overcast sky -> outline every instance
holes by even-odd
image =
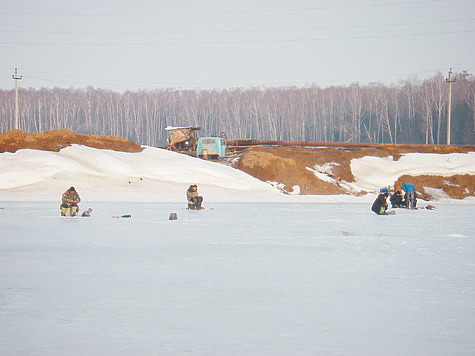
[[[212,0],[135,0],[96,1],[32,0],[15,1],[0,0],[0,89],[14,89],[12,75],[16,66],[23,78],[18,85],[23,88],[84,88],[89,86],[120,91],[161,88],[185,88],[218,89],[239,87],[304,86],[317,85],[321,87],[376,82],[388,84],[415,77],[423,79],[440,72],[446,75],[451,66],[457,73],[464,70],[475,71],[475,0],[246,0],[234,1]]]

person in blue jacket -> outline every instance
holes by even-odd
[[[405,193],[404,198],[404,204],[406,208],[410,209],[414,209],[416,208],[417,200],[417,196],[415,191],[415,187],[414,185],[409,183],[406,183],[402,185],[402,189]]]

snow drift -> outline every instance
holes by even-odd
[[[98,201],[181,202],[185,200],[185,190],[191,184],[198,184],[200,193],[209,201],[226,202],[245,201],[249,202],[262,201],[268,202],[279,201],[339,201],[358,198],[343,195],[324,197],[314,195],[310,196],[284,195],[280,190],[241,171],[225,165],[194,158],[157,148],[145,147],[142,152],[130,153],[99,149],[78,145],[72,145],[57,152],[23,149],[13,153],[5,152],[0,154],[0,199],[4,200],[35,201],[58,200],[62,192],[71,185],[76,187],[83,200]],[[435,173],[439,175],[468,174],[475,175],[475,152],[463,154],[405,154],[397,161],[390,158],[364,157],[352,160],[351,165],[356,181],[348,185],[354,192],[364,190],[375,194],[381,186],[391,185],[401,173]],[[375,197],[371,194],[359,199],[370,200]]]

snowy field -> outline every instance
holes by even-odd
[[[60,218],[58,202],[1,202],[0,221],[0,355],[393,355],[475,355],[475,204],[437,204],[437,210],[398,210],[395,216],[377,216],[370,211],[370,203],[208,203],[203,211],[187,211],[182,203],[80,203],[81,209],[94,208],[91,218]],[[168,221],[170,212],[178,213],[178,220]],[[133,215],[130,219],[112,217],[123,214]]]

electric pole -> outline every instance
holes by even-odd
[[[450,139],[451,133],[450,134],[451,115],[451,89],[452,83],[453,83],[457,80],[452,80],[451,77],[452,72],[452,68],[450,68],[446,82],[449,83],[448,100],[447,119],[447,137],[446,142],[447,140],[447,145],[450,145]]]
[[[14,76],[13,74],[12,77],[15,81],[15,114],[14,129],[19,129],[19,113],[18,94],[18,80],[22,80],[22,76],[18,76],[17,68],[15,68]]]

